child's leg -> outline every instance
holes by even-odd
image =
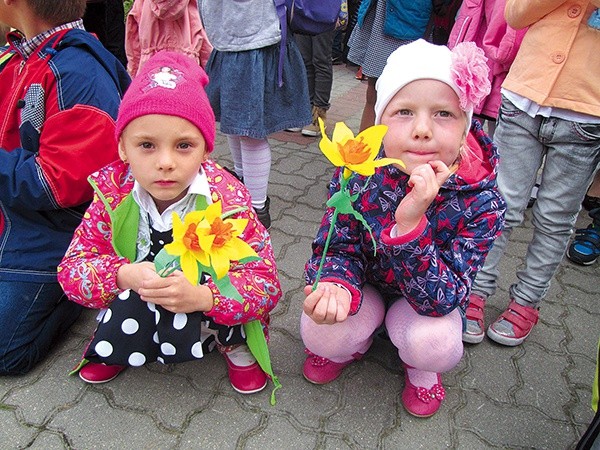
[[[398,354],[403,362],[413,368],[408,368],[410,379],[413,385],[430,388],[437,383],[437,373],[447,372],[457,365],[463,355],[462,332],[462,319],[457,308],[447,315],[442,317],[431,317],[418,315],[406,300],[402,299],[395,302],[388,311],[385,319],[387,331],[392,342],[398,349]]]
[[[240,179],[244,177],[241,148],[240,140],[240,136],[231,135],[227,135],[228,144],[233,161],[234,167],[234,171]]]
[[[258,139],[242,136],[240,138],[241,154],[243,166],[244,179],[244,183],[250,192],[253,206],[257,209],[262,209],[265,205],[267,197],[267,190],[271,164],[271,150],[267,139]]]
[[[373,287],[366,285],[363,291],[363,301],[360,309],[357,314],[348,317],[345,321],[331,325],[316,324],[313,320],[303,313],[301,317],[301,335],[306,348],[314,354],[328,359],[334,362],[341,363],[351,361],[356,353],[365,354],[372,343],[375,330],[382,324],[385,311],[384,303],[379,294]]]

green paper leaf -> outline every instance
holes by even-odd
[[[154,262],[155,267],[158,274],[162,277],[166,277],[172,273],[176,270],[180,269],[180,262],[179,257],[168,254],[163,247],[155,257]]]
[[[246,336],[246,342],[251,352],[257,361],[262,370],[270,377],[274,385],[274,388],[271,394],[271,403],[273,406],[276,402],[275,397],[275,391],[281,388],[281,384],[273,372],[268,347],[262,326],[259,320],[254,320],[243,325]],[[233,285],[228,275],[220,279],[214,279],[214,271],[211,270],[210,273],[221,294],[227,297],[232,298],[241,303],[244,301],[242,296]]]

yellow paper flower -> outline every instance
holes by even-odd
[[[181,269],[188,280],[193,284],[198,284],[198,263],[207,267],[212,267],[218,280],[226,275],[229,270],[231,261],[238,261],[247,257],[258,256],[252,247],[239,237],[247,226],[248,219],[234,219],[230,218],[222,219],[222,206],[220,200],[210,205],[203,211],[196,211],[188,213],[182,222],[177,214],[173,213],[173,242],[165,246],[165,250],[171,255],[180,257]]]
[[[376,159],[380,149],[383,138],[387,130],[387,126],[383,125],[377,125],[369,127],[360,133],[355,137],[352,131],[342,122],[336,123],[331,141],[326,135],[323,121],[319,118],[319,124],[321,131],[322,138],[319,146],[324,155],[329,159],[332,164],[338,167],[344,167],[344,178],[349,178],[351,171],[366,176],[374,175],[375,168],[392,164],[398,164],[405,168],[404,164],[401,160],[392,158],[384,158]]]

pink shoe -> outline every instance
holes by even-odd
[[[480,343],[484,338],[485,333],[484,328],[484,309],[486,298],[483,296],[472,292],[469,297],[469,303],[466,310],[466,318],[467,322],[466,329],[462,336],[463,342],[473,344]]]
[[[123,371],[127,366],[115,365],[108,365],[101,363],[94,363],[90,362],[83,366],[79,372],[79,377],[84,381],[91,384],[98,384],[108,382],[117,377],[119,373]]]
[[[238,392],[244,394],[250,394],[259,392],[265,388],[267,384],[267,376],[261,368],[247,346],[244,344],[241,345],[226,347],[218,345],[217,347],[220,353],[224,356],[228,366],[228,374],[231,386]]]
[[[538,321],[539,317],[539,310],[534,308],[520,305],[515,300],[511,299],[507,309],[488,327],[487,334],[489,338],[500,344],[508,346],[516,346],[520,344],[527,338]]]
[[[323,357],[314,354],[307,349],[305,349],[305,353],[308,355],[303,366],[303,374],[306,380],[314,384],[326,384],[338,378],[344,368],[356,360],[360,359],[363,355],[359,353],[355,353],[352,360],[341,363],[337,363]]]
[[[437,374],[438,383],[434,385],[429,389],[423,387],[415,386],[410,382],[407,369],[412,368],[404,364],[405,382],[405,387],[402,394],[402,403],[407,412],[414,416],[424,418],[432,416],[438,411],[445,396],[445,389],[443,388],[440,374]]]

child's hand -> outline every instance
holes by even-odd
[[[123,290],[130,289],[136,292],[138,292],[144,280],[159,277],[156,272],[154,263],[147,261],[124,265],[119,268],[117,274],[117,286]]]
[[[397,225],[397,231],[399,235],[405,234],[416,228],[427,209],[438,193],[440,186],[447,180],[451,173],[450,169],[442,161],[436,160],[428,163],[415,167],[412,172],[409,179],[408,184],[412,189],[402,200],[395,212],[395,218]]]
[[[304,292],[307,296],[304,302],[303,310],[316,324],[332,324],[346,320],[350,309],[351,299],[348,291],[331,282],[320,282],[316,290],[312,291],[312,285],[305,286]]]
[[[167,277],[161,277],[157,275],[153,278],[145,279],[138,291],[138,293],[143,301],[155,303],[174,313],[189,313],[199,311],[209,311],[213,305],[213,296],[210,288],[204,285],[193,286],[185,277],[182,271],[176,270]]]

